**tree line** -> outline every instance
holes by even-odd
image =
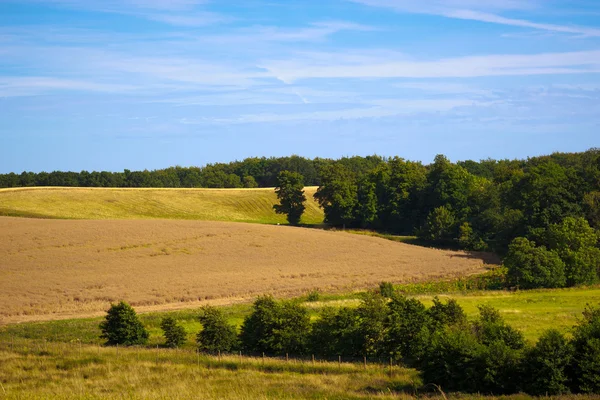
[[[334,163],[342,163],[352,170],[361,173],[370,169],[385,160],[379,156],[357,157],[349,157],[336,160],[319,158],[309,159],[294,155],[289,157],[249,158],[239,161],[211,164],[201,167],[174,167],[149,171],[131,171],[126,169],[122,172],[95,171],[67,172],[58,171],[37,173],[31,172],[0,174],[0,188],[42,186],[86,187],[156,187],[183,188],[239,188],[272,187],[276,185],[277,177],[281,171],[297,172],[304,177],[304,183],[309,186],[319,186],[319,172],[322,166]]]
[[[600,393],[600,308],[587,307],[578,325],[573,328],[571,338],[553,329],[545,331],[534,345],[527,343],[521,332],[507,325],[497,310],[487,305],[479,305],[479,316],[473,321],[468,321],[463,310],[455,300],[441,301],[435,297],[433,306],[427,308],[420,301],[391,293],[389,299],[375,292],[366,295],[358,307],[323,308],[316,320],[311,321],[307,308],[297,301],[291,300],[278,301],[269,296],[261,296],[254,302],[251,313],[245,318],[239,333],[228,321],[221,310],[210,306],[203,307],[199,317],[202,327],[195,337],[198,350],[208,353],[244,351],[248,354],[279,356],[312,354],[321,357],[386,357],[419,370],[424,384],[437,384],[445,390],[473,393],[508,394],[523,392],[535,395],[559,395],[569,393]],[[101,328],[108,344],[145,344],[149,335],[129,305],[121,303],[111,307]],[[161,324],[168,346],[176,347],[184,344],[187,336],[184,328],[171,318],[165,318]]]

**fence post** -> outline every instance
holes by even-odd
[[[367,359],[365,355],[363,360],[364,362],[364,368],[367,369]]]
[[[242,351],[239,351],[239,353],[240,365],[242,362]]]
[[[288,352],[287,354],[286,352],[286,362],[289,362]]]
[[[221,352],[222,351],[218,350],[218,360],[220,363],[221,359]]]
[[[312,358],[312,363],[314,367],[315,361],[315,356],[313,353]]]
[[[341,368],[341,356],[342,355],[338,356],[338,366],[340,370]]]
[[[265,354],[266,353],[262,352],[262,362],[264,366],[265,360]]]
[[[392,357],[390,357],[390,372],[389,370],[390,379],[392,376],[392,367],[393,369]]]

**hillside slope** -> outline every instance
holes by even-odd
[[[179,219],[248,222],[273,224],[286,223],[285,215],[276,215],[272,207],[277,201],[273,188],[261,189],[185,189],[77,188],[56,188],[38,187],[34,188],[0,189],[0,216],[70,219]],[[301,222],[307,224],[319,224],[323,222],[323,213],[312,197],[317,187],[306,187],[305,194],[307,198],[306,209]]]
[[[197,305],[201,300],[247,298],[264,293],[295,295],[317,288],[329,291],[360,289],[375,287],[381,281],[404,282],[475,273],[483,270],[482,255],[456,251],[446,251],[413,246],[383,239],[340,232],[282,226],[220,222],[161,220],[59,220],[0,217],[0,322],[16,321],[13,317],[68,314],[78,315],[105,310],[111,301],[126,300],[137,306]]]

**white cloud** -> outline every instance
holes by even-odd
[[[536,54],[532,55],[496,55],[476,56],[442,59],[434,61],[392,60],[376,58],[360,63],[349,63],[337,62],[338,58],[332,53],[329,57],[329,63],[313,62],[310,58],[266,61],[261,66],[269,71],[279,79],[287,83],[293,82],[300,79],[319,78],[457,78],[496,76],[596,73],[600,72],[600,50],[592,51]]]
[[[0,97],[13,97],[37,95],[52,92],[59,90],[79,91],[109,93],[121,92],[129,92],[137,88],[131,85],[93,82],[84,80],[64,79],[49,77],[4,77],[0,76]]]
[[[483,22],[518,27],[524,27],[548,31],[598,37],[600,33],[600,29],[590,27],[562,25],[539,23],[520,19],[506,18],[491,12],[498,11],[531,9],[543,3],[525,0],[521,1],[514,0],[491,0],[487,1],[475,0],[424,0],[420,1],[404,0],[350,0],[350,1],[370,6],[387,8],[402,12],[438,15],[450,18]]]

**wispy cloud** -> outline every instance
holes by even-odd
[[[87,0],[83,1],[77,0],[22,0],[27,2],[50,5],[80,10],[108,13],[124,14],[177,26],[186,27],[193,27],[219,23],[226,23],[235,20],[230,16],[205,10],[203,7],[207,2],[203,0]]]
[[[422,61],[408,60],[392,61],[385,59],[372,59],[366,62],[352,64],[337,62],[337,57],[330,55],[330,62],[326,64],[315,62],[309,58],[267,61],[261,65],[279,79],[285,82],[293,82],[300,79],[317,78],[464,78],[473,77],[564,74],[600,73],[600,50],[591,51],[535,54],[531,55],[497,55],[475,56],[441,59],[434,61]]]
[[[447,1],[439,0],[428,0],[418,2],[407,0],[349,0],[353,2],[376,7],[388,8],[400,12],[416,13],[437,15],[455,19],[468,20],[518,27],[523,27],[547,31],[580,35],[590,37],[600,37],[600,29],[591,27],[563,25],[540,23],[522,19],[508,18],[492,12],[497,11],[532,9],[541,3],[529,0],[518,1],[503,0],[487,1],[465,0],[451,0]]]

